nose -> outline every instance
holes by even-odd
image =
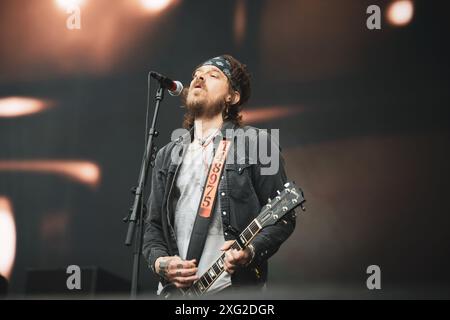
[[[196,86],[199,85],[203,85],[203,84],[205,81],[204,75],[203,74],[199,74],[193,77],[195,78],[192,81],[192,85]]]

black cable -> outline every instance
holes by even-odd
[[[149,112],[149,104],[150,96],[151,78],[151,70],[148,74],[147,93],[147,98],[146,113],[145,132],[145,140],[144,151],[146,152],[147,141],[148,137],[148,124],[149,118],[148,120]]]

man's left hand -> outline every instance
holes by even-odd
[[[229,240],[222,246],[220,250],[225,251],[225,256],[224,265],[225,271],[232,275],[238,267],[247,265],[250,261],[252,257],[251,251],[248,247],[243,250],[230,249],[231,245],[236,241],[233,240]]]

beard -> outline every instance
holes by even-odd
[[[207,118],[205,119],[210,119],[221,113],[225,107],[225,97],[218,97],[212,101],[206,97],[202,96],[194,96],[194,94],[190,95],[188,91],[185,98],[185,105],[187,109],[187,112],[195,118],[202,117]]]

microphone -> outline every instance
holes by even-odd
[[[175,96],[179,96],[183,90],[183,86],[181,82],[172,80],[171,79],[156,72],[152,71],[151,70],[150,74],[152,77],[159,81],[162,86],[167,89],[170,95]]]

